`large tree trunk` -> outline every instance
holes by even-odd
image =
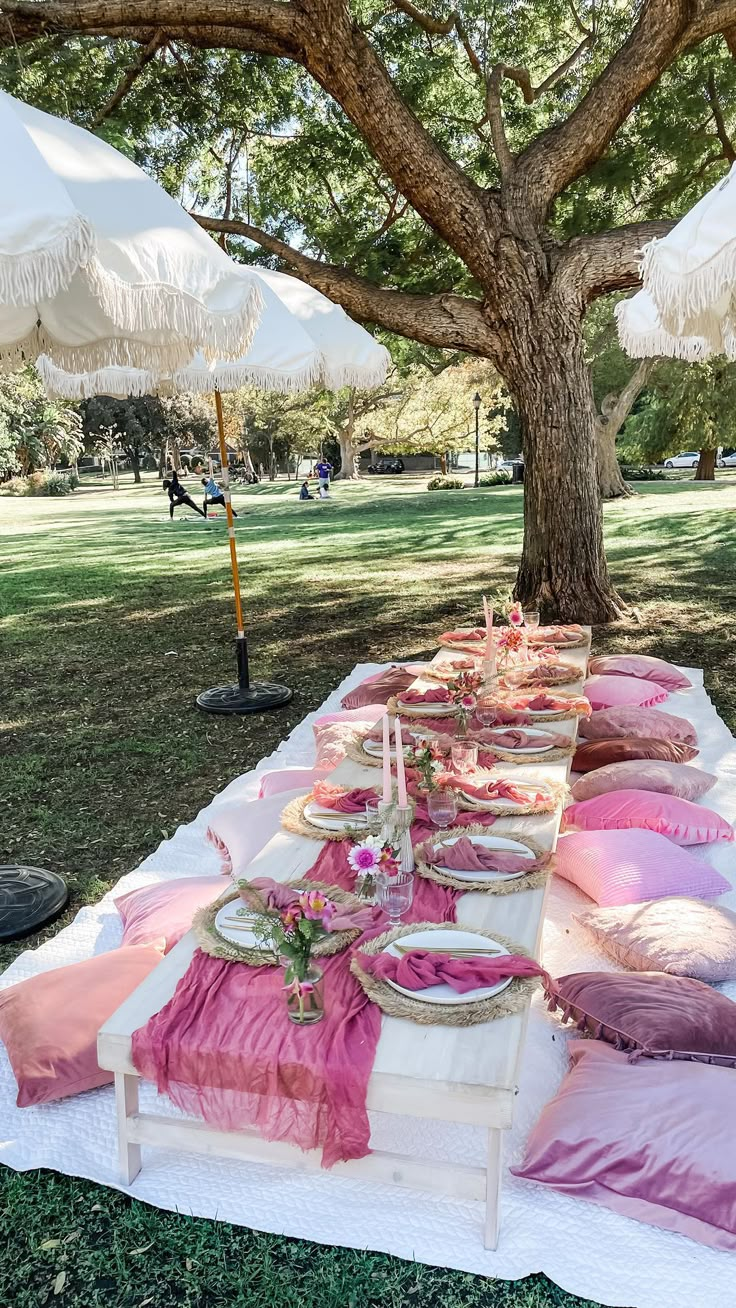
[[[635,493],[623,478],[616,454],[616,432],[610,423],[598,419],[595,425],[599,492],[604,500],[631,496]]]
[[[698,481],[702,480],[715,481],[715,475],[716,457],[717,451],[714,449],[701,449],[699,453],[699,461],[695,473],[694,479]]]
[[[616,619],[621,613],[621,603],[611,584],[603,548],[602,509],[598,488],[595,429],[596,417],[589,372],[584,359],[581,326],[576,306],[547,295],[544,306],[528,317],[521,312],[509,330],[509,350],[504,361],[505,378],[514,398],[521,425],[524,456],[524,544],[514,595],[524,603],[538,602],[546,619],[600,623]]]
[[[134,477],[134,484],[141,484],[140,457],[138,453],[132,452],[130,454],[130,459]]]
[[[352,430],[339,430],[336,434],[339,442],[341,465],[340,469],[335,475],[334,480],[359,480],[358,460],[359,452],[353,440]]]

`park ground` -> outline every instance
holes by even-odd
[[[290,684],[295,699],[277,714],[240,720],[202,715],[193,704],[199,690],[232,678],[234,622],[224,518],[168,521],[167,504],[155,479],[116,491],[89,482],[68,499],[0,499],[0,641],[3,695],[0,707],[0,859],[54,867],[69,879],[72,901],[63,921],[97,898],[235,777],[270,752],[305,714],[317,707],[356,662],[411,657],[430,652],[446,625],[479,621],[482,589],[499,596],[512,585],[521,539],[522,491],[515,487],[428,493],[419,479],[405,477],[335,486],[330,503],[298,504],[294,484],[268,484],[235,492],[238,544],[254,674]],[[380,1255],[323,1247],[153,1210],[95,1185],[46,1172],[22,1174],[0,1171],[0,1238],[11,1255],[0,1260],[0,1303],[22,1308],[57,1303],[67,1308],[400,1308],[587,1308],[540,1276],[514,1285],[411,1264]],[[636,610],[636,619],[595,634],[596,652],[626,648],[705,668],[706,687],[732,731],[736,725],[736,684],[733,649],[736,477],[721,473],[713,485],[682,480],[641,484],[636,498],[605,507],[607,554],[618,588]],[[0,952],[4,966],[23,945]]]

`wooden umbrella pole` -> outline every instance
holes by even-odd
[[[234,523],[230,493],[228,453],[225,442],[224,421],[220,391],[215,390],[214,394],[218,428],[219,445],[221,459],[224,495],[225,499],[231,562],[231,566],[234,589],[235,605],[238,636],[241,640],[244,636],[244,625],[235,538]]]

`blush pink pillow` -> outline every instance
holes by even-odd
[[[113,901],[123,923],[123,945],[135,945],[149,943],[164,938],[165,952],[169,952],[191,927],[193,918],[198,909],[210,903],[223,893],[223,881],[221,876],[187,877],[155,883],[130,892]]]
[[[410,686],[419,674],[415,669],[391,666],[369,676],[357,687],[344,696],[341,702],[342,709],[355,709],[370,705],[386,705],[389,699]]]
[[[655,682],[671,691],[690,688],[693,684],[677,667],[660,658],[636,654],[622,654],[591,658],[588,667],[590,675],[623,675]]]
[[[367,735],[374,723],[364,718],[360,720],[314,724],[313,729],[316,747],[316,766],[327,772],[334,770],[345,757],[348,743],[354,739],[356,732]],[[385,713],[385,708],[381,707],[381,718]],[[360,712],[367,713],[366,708]]]
[[[309,793],[308,788],[300,788],[280,793],[268,798],[247,801],[235,800],[216,802],[209,809],[207,839],[221,857],[223,874],[230,875],[235,879],[243,876],[248,865],[281,828],[281,815],[285,807],[292,799]]]
[[[658,704],[668,697],[669,691],[663,686],[651,681],[646,681],[633,677],[615,675],[599,676],[589,676],[584,685],[584,694],[590,702],[594,710],[624,705],[646,707]]]
[[[322,715],[316,719],[313,725],[313,730],[326,725],[341,723],[351,725],[356,729],[361,726],[367,724],[371,726],[385,715],[386,710],[383,704],[367,704],[357,708],[346,709]]]
[[[597,1041],[578,1040],[571,1043],[571,1069],[554,1099],[546,1105],[528,1140],[522,1165],[511,1169],[513,1174],[545,1185],[559,1192],[597,1203],[618,1214],[688,1237],[716,1249],[736,1252],[736,1188],[734,1184],[733,1110],[734,1070],[697,1063],[644,1061],[632,1067],[626,1054]]]
[[[731,889],[730,883],[713,868],[662,836],[647,830],[629,829],[570,833],[558,841],[555,871],[602,907],[617,906],[661,899],[666,896],[678,895],[707,900],[715,899]]]
[[[688,845],[734,840],[734,831],[730,824],[713,810],[678,797],[637,789],[623,789],[570,805],[564,812],[564,826],[588,831],[635,828],[644,829],[664,835],[677,844]]]
[[[631,971],[656,971],[697,978],[710,984],[736,980],[736,914],[725,908],[686,897],[668,897],[640,905],[593,909],[573,914],[573,918],[592,938],[597,946],[620,966]]]
[[[678,741],[697,746],[697,735],[694,727],[687,719],[653,708],[643,708],[639,706],[623,705],[593,712],[590,717],[579,721],[579,734],[586,739],[611,739],[619,737],[639,737]]]
[[[78,963],[44,972],[9,987],[0,993],[0,1037],[5,1045],[18,1087],[17,1106],[22,1107],[50,1102],[113,1082],[113,1073],[100,1069],[97,1060],[97,1037],[99,1029],[160,962],[162,957],[160,950],[150,944],[119,948]]]
[[[316,781],[324,779],[331,774],[332,768],[317,767],[309,768],[288,767],[265,772],[261,776],[259,799],[269,798],[274,795],[281,794],[285,791],[304,787],[311,789]]]
[[[612,763],[585,774],[572,786],[572,795],[575,801],[582,801],[618,790],[634,788],[640,790],[653,791],[694,801],[701,799],[716,783],[717,777],[697,768],[678,763],[641,759]]]

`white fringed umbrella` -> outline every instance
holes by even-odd
[[[177,202],[128,159],[96,136],[0,92],[0,174],[4,178],[0,206],[0,367],[7,369],[45,352],[57,366],[80,373],[111,365],[134,366],[159,374],[185,365],[197,348],[209,359],[241,356],[252,341],[261,306],[257,284],[250,270],[233,263]]]
[[[728,175],[693,207],[664,238],[650,242],[644,251],[642,270],[643,287],[650,293],[664,329],[673,335],[703,337],[715,353],[725,352],[734,333],[736,277],[736,164]]]
[[[694,336],[678,336],[666,331],[661,322],[655,304],[647,291],[642,290],[617,305],[615,312],[619,341],[625,352],[632,358],[644,358],[667,357],[693,362],[702,362],[713,354],[713,348],[705,338]]]

